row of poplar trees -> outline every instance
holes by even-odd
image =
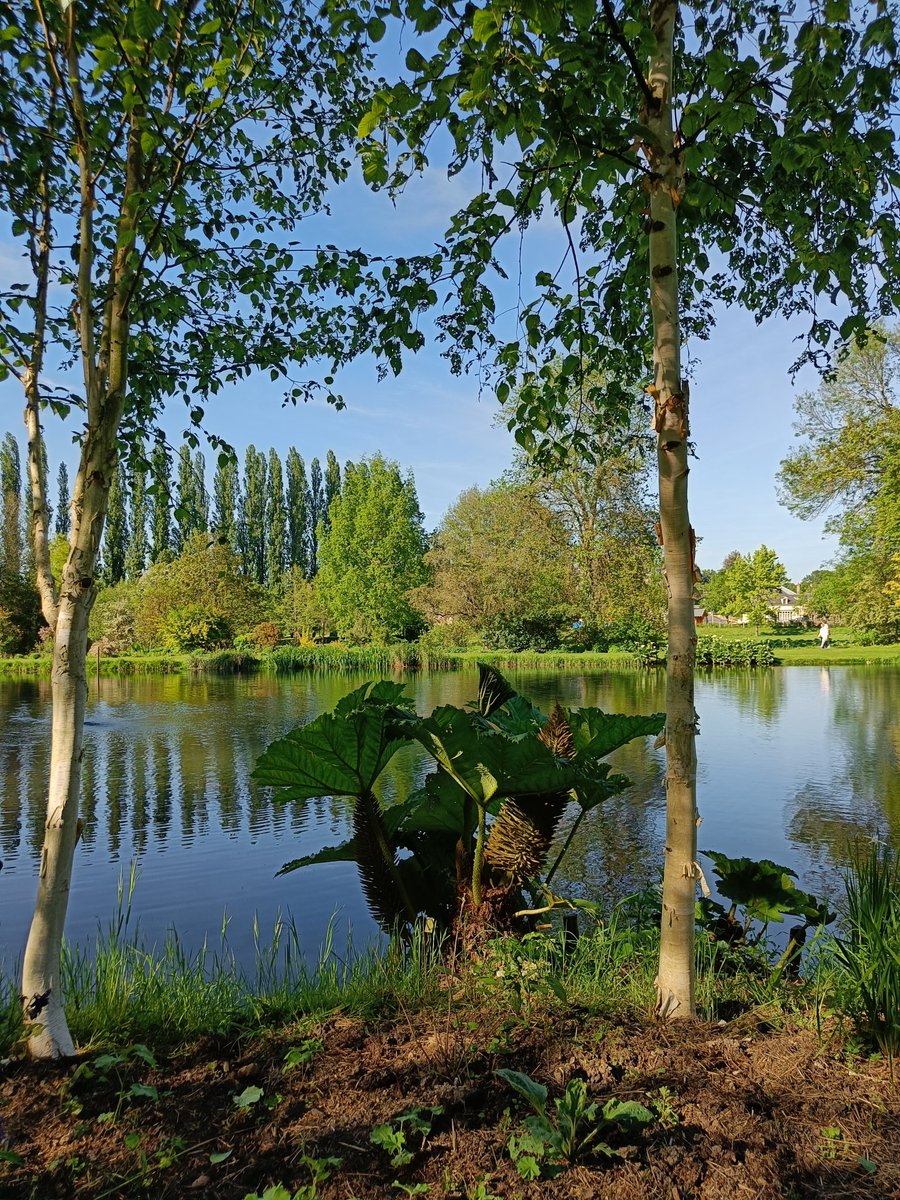
[[[259,583],[277,587],[286,571],[296,566],[310,579],[317,571],[319,521],[327,522],[328,509],[341,488],[341,469],[335,454],[329,449],[324,466],[314,457],[308,470],[296,448],[290,447],[283,462],[274,448],[265,453],[249,445],[242,466],[231,456],[221,454],[208,489],[204,454],[183,444],[175,454],[162,442],[155,444],[148,456],[133,455],[130,462],[119,462],[113,481],[102,550],[102,578],[106,584],[137,578],[148,565],[179,552],[194,533],[207,531],[228,544],[239,556],[244,574]]]

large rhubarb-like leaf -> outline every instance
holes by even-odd
[[[646,715],[608,714],[597,708],[581,708],[566,711],[576,753],[579,758],[602,758],[636,738],[660,733],[665,724],[665,713]]]
[[[259,783],[284,789],[275,798],[280,801],[301,800],[328,795],[358,796],[369,791],[403,741],[402,729],[391,709],[375,704],[342,714],[324,714],[270,745],[258,761],[252,777]]]

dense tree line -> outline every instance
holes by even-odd
[[[249,445],[242,464],[224,452],[219,457],[209,486],[204,454],[183,444],[175,454],[160,441],[146,454],[143,448],[117,466],[111,489],[102,550],[102,579],[108,585],[138,578],[150,565],[179,556],[197,533],[213,534],[237,556],[241,572],[259,584],[278,588],[287,573],[296,567],[307,580],[315,574],[320,521],[327,527],[330,503],[341,493],[341,468],[333,451],[328,450],[324,472],[318,458],[312,460],[308,477],[303,458],[293,446],[288,449],[284,466],[275,448],[265,453]],[[67,502],[67,477],[60,475],[60,507]]]
[[[828,512],[826,528],[838,535],[841,550],[829,568],[815,572],[803,582],[804,601],[819,613],[862,629],[874,641],[900,641],[900,388],[900,331],[883,329],[874,333],[865,346],[851,346],[834,373],[817,391],[802,394],[795,403],[797,445],[782,462],[779,477],[780,497],[792,513],[806,519]]]
[[[569,463],[567,470],[551,477],[526,455],[496,484],[463,492],[431,534],[426,534],[413,476],[379,454],[341,468],[334,451],[307,464],[294,446],[284,456],[249,445],[241,461],[222,453],[209,476],[203,453],[184,445],[174,452],[161,440],[121,458],[112,481],[101,559],[102,589],[90,618],[91,635],[112,651],[203,648],[333,636],[360,643],[414,637],[430,627],[434,641],[461,646],[480,641],[506,648],[550,648],[580,631],[579,646],[593,646],[597,629],[639,620],[659,625],[665,605],[653,513],[641,496],[645,469],[641,458],[616,449],[601,466]],[[8,436],[0,449],[3,504],[8,512],[2,549],[6,587],[0,609],[20,612],[18,632],[4,624],[3,648],[8,652],[32,649],[41,623],[33,583],[25,573],[21,481],[14,438]],[[56,534],[50,550],[54,562],[65,560],[69,489],[66,467],[57,472]]]

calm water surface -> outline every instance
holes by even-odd
[[[334,915],[337,947],[345,945],[348,925],[358,947],[376,936],[352,863],[321,865],[278,879],[274,874],[286,860],[344,840],[345,802],[327,799],[305,805],[281,805],[248,778],[258,755],[276,737],[324,710],[363,679],[351,676],[301,675],[292,677],[213,678],[172,676],[109,678],[92,683],[83,783],[85,831],[77,852],[67,930],[70,940],[88,942],[115,912],[118,878],[138,866],[132,918],[149,944],[173,928],[191,949],[217,937],[225,920],[231,949],[250,964],[254,915],[265,937],[279,915],[293,917],[307,952],[314,956]],[[848,841],[866,832],[900,842],[900,669],[887,667],[794,667],[755,673],[724,673],[698,677],[700,848],[774,859],[798,870],[801,886],[835,894]],[[10,965],[21,955],[32,907],[44,817],[49,730],[49,684],[45,681],[0,682],[0,958]],[[664,820],[663,757],[649,739],[618,751],[614,762],[635,784],[585,821],[566,864],[569,890],[609,902],[656,876]],[[513,685],[547,710],[553,700],[629,713],[663,709],[663,674],[571,672],[510,674]],[[420,710],[472,700],[478,684],[475,671],[411,676],[405,681]],[[411,747],[396,755],[385,778],[384,798],[403,795],[425,766]]]

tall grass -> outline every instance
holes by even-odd
[[[429,649],[407,641],[384,646],[347,646],[336,644],[279,647],[272,652],[271,661],[276,671],[285,673],[300,671],[366,671],[376,673],[425,669],[456,669],[462,664],[461,656],[451,651]]]
[[[279,918],[266,938],[254,919],[254,961],[248,969],[240,966],[228,944],[228,919],[224,919],[216,942],[205,941],[196,951],[188,949],[173,929],[160,946],[147,946],[132,923],[132,905],[136,876],[133,866],[127,880],[120,879],[116,914],[91,945],[64,945],[62,973],[68,1023],[76,1043],[126,1043],[137,1039],[157,1045],[181,1045],[201,1036],[223,1036],[280,1024],[302,1016],[326,1014],[337,1009],[368,1017],[421,1005],[438,994],[439,948],[432,937],[419,930],[406,940],[390,940],[355,954],[351,944],[343,955],[336,953],[331,928],[314,958],[305,952],[294,921]],[[0,1057],[23,1038],[20,1002],[14,980],[0,980]]]
[[[872,1049],[877,1048],[888,1059],[893,1079],[895,1058],[900,1054],[900,855],[889,846],[872,842],[866,850],[857,847],[852,856],[852,869],[845,877],[847,912],[842,924],[844,936],[835,938],[835,953],[844,973],[846,990],[840,1005],[850,1016],[860,1036]]]
[[[201,653],[192,653],[188,659],[188,668],[192,671],[201,671],[224,675],[250,673],[259,669],[262,664],[260,656],[246,651],[236,650],[220,650]]]

